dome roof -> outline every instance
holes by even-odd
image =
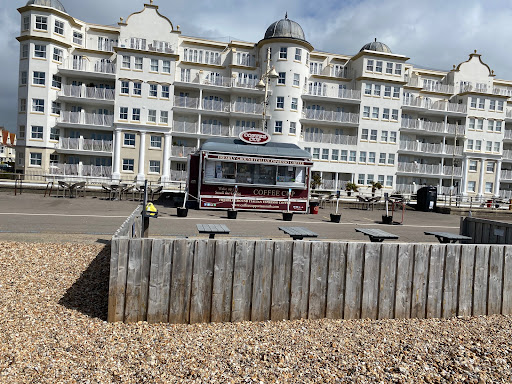
[[[287,18],[287,13],[284,19],[282,19],[273,23],[267,28],[264,39],[279,38],[291,38],[306,41],[304,33],[302,27],[298,23]]]
[[[376,38],[375,41],[365,44],[360,50],[360,51],[367,50],[375,51],[379,52],[392,53],[392,52],[389,47],[385,44],[381,42],[378,42]]]
[[[54,8],[65,13],[67,13],[64,7],[59,0],[29,0],[26,5],[37,5]]]

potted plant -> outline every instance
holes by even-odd
[[[385,224],[392,224],[393,222],[393,216],[391,215],[389,215],[389,209],[388,204],[389,202],[387,198],[386,199],[385,204],[386,214],[384,215],[382,215],[382,223]]]
[[[348,196],[351,196],[352,192],[358,192],[358,188],[356,184],[351,182],[348,182],[346,185],[345,189],[347,193]]]
[[[383,187],[381,183],[379,182],[372,181],[371,184],[372,197],[374,197],[377,189],[379,190]]]
[[[235,203],[237,191],[237,186],[235,185],[233,193],[233,197],[232,208],[230,209],[228,209],[227,216],[230,219],[236,219],[237,217],[237,211],[235,208]]]
[[[316,173],[314,173],[311,178],[310,184],[311,188],[311,189],[315,189],[322,184],[322,180],[320,174]]]
[[[338,195],[336,199],[336,209],[334,214],[331,213],[330,216],[331,222],[338,223],[340,223],[341,216],[342,215],[338,213],[339,203],[339,192]]]
[[[289,189],[288,192],[287,211],[285,212],[283,212],[283,221],[292,221],[293,217],[293,212],[290,212],[290,205],[291,193],[291,189]]]
[[[184,204],[180,207],[177,207],[177,216],[180,217],[187,217],[188,213],[188,208],[186,207],[188,195],[188,189],[186,189],[185,192],[183,203]]]

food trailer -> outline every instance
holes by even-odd
[[[188,191],[190,197],[197,197],[198,209],[229,209],[304,213],[308,212],[308,204],[310,188],[311,156],[308,152],[293,144],[271,142],[268,134],[258,131],[245,131],[240,134],[240,138],[217,138],[206,141],[196,153],[190,155],[188,171]]]

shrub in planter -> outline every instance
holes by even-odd
[[[348,182],[346,185],[345,189],[347,193],[348,196],[351,196],[351,193],[354,192],[358,192],[358,188],[356,184],[351,182]]]

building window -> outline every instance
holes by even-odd
[[[476,108],[477,102],[477,98],[475,97],[471,97],[470,107],[472,108]]]
[[[135,146],[135,134],[133,133],[125,133],[124,136],[124,146]]]
[[[501,132],[502,128],[502,122],[500,121],[496,121],[495,131],[497,132]]]
[[[493,191],[493,183],[491,182],[486,182],[485,185],[485,192],[488,193],[492,193]]]
[[[359,162],[364,163],[366,163],[367,157],[367,152],[365,151],[360,151],[360,155]]]
[[[370,107],[368,106],[364,106],[363,109],[363,117],[365,118],[369,118],[370,116]]]
[[[168,124],[168,111],[160,111],[160,123],[163,124]]]
[[[22,113],[26,112],[26,99],[20,99],[20,105],[19,103],[20,107],[19,112],[23,112]]]
[[[163,72],[166,73],[170,73],[171,69],[169,68],[171,68],[170,61],[168,60],[163,60]]]
[[[298,98],[292,98],[291,101],[291,110],[295,110],[295,112],[298,108]]]
[[[398,109],[392,109],[392,111],[391,120],[396,121],[398,121]]]
[[[164,98],[168,99],[169,97],[169,86],[167,85],[162,85],[161,87],[162,91],[161,93],[161,97]]]
[[[376,153],[374,152],[369,152],[368,157],[368,162],[374,164],[376,159]]]
[[[373,141],[377,141],[377,134],[378,134],[377,130],[373,130],[373,128],[370,132],[370,140]]]
[[[132,111],[132,120],[135,121],[140,121],[140,108],[133,108]]]
[[[368,136],[369,130],[367,129],[362,129],[361,134],[361,140],[368,140]]]
[[[150,160],[149,163],[149,173],[160,173],[160,161],[154,160]]]
[[[295,135],[296,133],[296,122],[290,122],[289,133],[290,134],[291,134]]]
[[[329,160],[329,149],[324,148],[323,150],[322,148],[322,160]]]
[[[381,142],[387,142],[388,140],[388,131],[383,130],[381,133]]]
[[[352,162],[356,162],[356,151],[350,151],[349,156],[349,161]]]
[[[496,109],[496,100],[491,99],[490,102],[490,104],[489,109],[493,111]]]
[[[384,97],[391,97],[391,86],[385,86],[384,89]]]
[[[157,97],[158,93],[158,85],[156,84],[150,84],[149,87],[149,96],[152,97]]]
[[[467,144],[467,150],[473,150],[474,144],[474,143],[473,139],[468,139]]]
[[[62,49],[54,48],[53,53],[53,60],[54,60],[58,62],[62,62],[63,56],[63,51]]]
[[[495,163],[493,162],[487,162],[486,169],[486,171],[490,173],[494,173]]]
[[[27,83],[27,73],[26,71],[22,71],[20,75],[20,85],[26,85]]]
[[[358,179],[357,184],[364,185],[365,181],[365,174],[358,174]]]
[[[503,111],[504,107],[504,101],[500,100],[499,102],[498,100],[498,111]]]
[[[143,70],[143,58],[141,57],[135,57],[134,60],[134,69],[139,70]],[[124,58],[127,57],[128,59],[128,64],[127,68],[131,67],[130,66],[130,63],[129,56],[123,56],[123,67],[125,67],[124,62]]]
[[[127,120],[128,118],[128,108],[126,107],[120,107],[120,120]]]
[[[284,109],[284,97],[278,96],[277,95],[276,102],[276,108],[279,109]]]
[[[374,68],[374,61],[369,59],[367,61],[367,66],[366,70],[369,71],[373,72]]]
[[[331,160],[336,161],[338,161],[339,157],[339,150],[337,149],[332,149],[331,154]]]
[[[379,108],[377,107],[373,107],[372,112],[372,118],[374,119],[378,119],[379,117]]]
[[[378,182],[382,185],[386,184],[385,183],[385,176],[383,175],[378,175]]]
[[[160,149],[162,145],[162,137],[160,136],[151,135],[150,138],[150,147],[152,148],[156,148]]]
[[[397,100],[400,96],[400,87],[393,87],[393,98],[397,98]]]
[[[27,16],[23,17],[23,31],[26,31],[30,29],[30,16]]]
[[[499,154],[500,150],[500,142],[495,142],[494,145],[494,152],[498,152]]]
[[[51,113],[53,114],[60,115],[61,111],[61,103],[53,101],[52,104],[52,109]]]
[[[275,122],[274,133],[282,133],[282,121],[277,121]]]
[[[401,75],[402,71],[402,64],[397,63],[396,65],[395,63],[395,75]]]
[[[58,128],[52,127],[50,130],[50,140],[57,141],[59,140],[60,134],[60,129]]]
[[[486,150],[487,152],[491,152],[492,150],[492,146],[493,142],[489,141],[487,141],[486,144]]]
[[[62,83],[62,77],[57,75],[53,75],[52,78],[52,87],[59,89],[61,89]]]
[[[377,84],[374,87],[374,96],[379,96],[380,98],[381,92],[381,86]]]
[[[25,137],[25,125],[20,125],[19,127],[18,134],[20,135],[18,135],[20,139],[24,139]]]
[[[364,94],[367,95],[371,95],[372,93],[372,85],[367,83],[365,85],[365,89]]]
[[[340,160],[345,162],[348,161],[348,151],[346,150],[341,150]]]
[[[376,61],[375,70],[377,72],[382,73],[383,67],[383,62],[381,61]]]
[[[33,74],[33,84],[38,85],[45,85],[45,73],[43,72],[34,71]]]
[[[475,150],[477,151],[481,151],[481,149],[482,141],[480,140],[476,140]]]
[[[295,53],[295,58],[293,58],[297,61],[301,61],[301,50],[300,48],[296,48]]]
[[[42,30],[48,30],[48,18],[45,16],[37,16],[36,14],[35,23],[35,29]]]
[[[286,73],[284,72],[279,72],[279,77],[277,83],[280,84],[285,84],[286,82]]]
[[[31,129],[31,138],[34,139],[43,139],[43,127],[41,126],[32,126]]]
[[[156,110],[150,110],[152,109],[148,110],[148,122],[156,123]]]
[[[475,128],[475,118],[469,118],[468,123],[468,129],[470,130],[474,130]]]
[[[34,56],[37,58],[46,58],[46,47],[45,45],[35,44],[34,52]]]
[[[37,112],[44,112],[44,99],[33,99],[32,106],[32,111]]]
[[[151,59],[151,61],[150,70],[154,72],[158,72],[159,70],[159,61],[156,59]]]
[[[488,125],[487,130],[490,131],[494,131],[494,121],[492,120],[488,120]]]
[[[300,85],[300,74],[294,73],[293,86],[295,86],[299,87]]]
[[[83,36],[82,33],[75,31],[73,31],[73,43],[77,44],[78,45],[82,45],[83,40]]]
[[[386,164],[386,153],[380,153],[379,162],[379,164]]]
[[[29,54],[29,46],[28,44],[24,44],[23,46],[22,44],[21,58],[28,58]]]
[[[42,153],[30,153],[30,165],[33,166],[39,166],[39,168],[42,164]]]
[[[387,176],[386,179],[386,186],[392,187],[393,183],[393,176]]]
[[[133,94],[136,95],[141,95],[141,88],[142,84],[139,82],[134,82],[133,85]]]
[[[383,110],[383,114],[382,118],[385,120],[389,120],[390,116],[390,112],[389,108],[384,108]]]
[[[367,177],[367,185],[370,185],[374,180],[374,175],[372,174],[368,174]]]
[[[130,67],[130,60],[131,62],[130,58],[132,57],[128,56],[122,56],[122,68],[126,68],[129,69]]]
[[[309,153],[311,154],[311,147],[305,147],[304,150]]]
[[[468,181],[467,188],[469,193],[470,192],[475,192],[476,190],[476,181]]]
[[[58,34],[63,35],[64,33],[64,22],[57,20],[55,20],[54,32]]]
[[[393,63],[391,62],[387,62],[386,65],[386,74],[393,74]]]
[[[389,142],[394,143],[398,142],[397,141],[397,132],[393,131],[391,131],[390,134]]]
[[[121,86],[120,93],[123,94],[129,94],[129,82],[127,81],[123,81],[121,82]]]
[[[287,47],[280,47],[280,51],[279,56],[280,59],[287,59]]]
[[[477,161],[475,160],[470,160],[469,163],[469,171],[474,172],[478,171],[477,170]]]
[[[134,170],[134,160],[132,159],[123,159],[123,171],[133,172]]]
[[[485,107],[485,99],[483,98],[478,98],[478,108],[480,109],[484,109]]]
[[[394,165],[395,161],[395,154],[390,154],[392,153],[388,154],[388,165]]]

